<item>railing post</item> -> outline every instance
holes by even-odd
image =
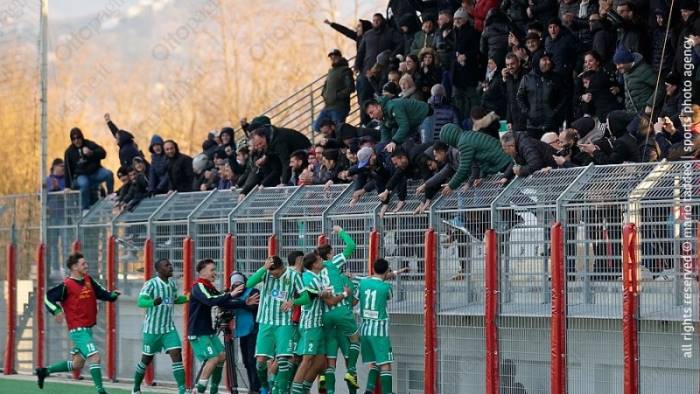
[[[623,357],[624,394],[638,394],[639,390],[639,378],[638,329],[637,325],[638,313],[638,263],[636,254],[637,234],[637,230],[635,225],[630,223],[624,226],[623,235],[623,305],[622,318],[623,340]]]
[[[7,287],[8,287],[7,310],[7,325],[5,350],[3,371],[5,375],[15,374],[15,352],[16,346],[15,342],[16,332],[16,315],[17,293],[16,262],[16,248],[14,243],[7,244],[6,253]]]
[[[227,289],[231,288],[231,275],[234,270],[234,255],[233,251],[234,245],[234,240],[233,235],[229,233],[225,236],[224,241],[223,259],[224,281],[224,287]]]
[[[153,240],[146,238],[144,245],[144,282],[148,281],[153,277],[154,261]],[[155,373],[155,361],[156,363],[155,356],[147,367],[145,371],[144,378],[145,383],[150,386],[154,385]]]
[[[563,229],[561,223],[557,222],[552,226],[551,233],[551,285],[552,289],[551,294],[551,376],[550,381],[552,394],[562,394],[566,393],[567,376],[566,343],[566,317],[567,313],[566,306],[565,266],[563,248]]]
[[[277,237],[273,233],[268,239],[268,256],[273,256],[277,255],[278,251]]]
[[[193,260],[192,239],[188,236],[183,241],[183,291],[188,295],[193,282]],[[186,381],[185,384],[189,390],[192,386],[193,359],[192,350],[189,341],[185,340],[183,344],[183,361],[185,372]],[[189,303],[185,303],[184,307],[183,328],[184,338],[188,338]]]
[[[107,377],[114,382],[117,380],[116,369],[117,353],[116,338],[116,304],[111,302],[106,305],[106,355],[107,353],[106,367]],[[115,249],[116,240],[114,234],[108,238],[107,248],[106,287],[111,291],[115,289],[116,285],[116,264],[115,259],[116,247]]]
[[[496,321],[498,302],[498,283],[499,265],[496,232],[492,229],[488,229],[485,235],[485,279],[484,277],[485,285],[485,321],[486,367],[485,375],[486,387],[486,394],[500,394],[500,377],[499,372],[498,335]]]
[[[436,310],[436,297],[437,285],[436,274],[437,270],[435,232],[432,228],[425,231],[424,255],[425,257],[425,281],[424,304],[424,349],[425,353],[424,360],[425,367],[424,380],[424,394],[435,394],[437,391],[437,333]]]
[[[369,239],[368,252],[368,269],[367,271],[370,276],[374,274],[373,268],[373,264],[375,260],[379,257],[379,234],[377,230],[373,229],[370,233]],[[382,394],[379,375],[375,383],[375,388],[373,394]]]
[[[34,329],[35,341],[35,358],[34,360],[35,368],[42,368],[44,365],[45,339],[45,317],[44,298],[46,283],[45,274],[46,270],[45,257],[45,243],[40,243],[37,249],[36,264],[37,279],[35,289],[35,316],[36,320]]]

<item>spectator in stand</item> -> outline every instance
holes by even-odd
[[[61,191],[65,190],[66,186],[65,173],[65,168],[64,161],[59,158],[55,158],[52,163],[50,170],[50,173],[46,180],[46,185],[45,185],[47,192],[52,192]]]
[[[149,192],[151,195],[160,194],[166,194],[169,190],[168,165],[168,160],[164,153],[163,146],[163,139],[158,135],[153,135],[149,146],[149,150],[151,153],[151,163],[148,174],[149,186]]]
[[[414,213],[422,213],[429,207],[431,202],[434,197],[456,172],[459,167],[459,152],[456,148],[448,146],[445,142],[437,140],[424,153],[433,160],[437,168],[433,170],[432,175],[421,184],[416,190],[416,194],[425,194],[425,198]]]
[[[494,58],[489,58],[487,64],[485,79],[481,84],[481,106],[488,112],[495,112],[499,117],[505,117],[506,113],[506,103],[503,99],[504,92],[503,85],[497,62]]]
[[[613,92],[619,92],[619,88],[613,76],[606,71],[602,66],[600,57],[595,51],[589,51],[584,56],[584,72],[579,74],[576,86],[576,104],[574,113],[576,117],[581,117],[585,115],[594,116],[603,122],[609,112],[621,108],[620,102]]]
[[[128,175],[131,186],[125,199],[123,209],[130,211],[134,209],[142,200],[148,196],[148,180],[145,174],[145,168],[146,170],[145,161],[140,157],[135,157],[133,160],[134,165],[128,169]]]
[[[220,143],[216,155],[223,158],[231,164],[233,169],[236,164],[236,155],[237,149],[234,137],[235,132],[233,128],[229,127],[223,127],[219,133]]]
[[[399,97],[402,99],[411,99],[420,101],[424,101],[421,91],[417,90],[415,83],[413,79],[410,74],[406,74],[401,77],[399,84],[401,91]]]
[[[499,67],[503,66],[508,49],[508,43],[509,33],[514,29],[505,13],[498,8],[494,8],[488,12],[486,19],[486,25],[480,40],[480,51],[482,56],[486,58],[493,59]],[[480,3],[485,0],[481,0]]]
[[[431,96],[428,101],[433,114],[426,117],[421,127],[421,143],[432,143],[438,140],[440,131],[443,126],[449,123],[459,123],[459,119],[456,110],[448,101],[445,89],[442,84],[436,84],[431,89]]]
[[[331,67],[329,70],[322,89],[322,95],[325,105],[315,121],[313,126],[315,131],[319,132],[321,120],[329,119],[336,123],[343,123],[350,110],[350,99],[351,95],[355,90],[353,75],[347,61],[338,49],[334,49],[328,55],[331,61]]]
[[[382,88],[382,96],[387,97],[390,99],[398,98],[402,94],[402,90],[398,83],[391,82],[387,82]],[[412,77],[407,74],[403,76],[407,79]],[[408,83],[405,79],[404,85],[408,87]]]
[[[105,113],[104,117],[109,129],[116,141],[119,148],[119,153],[120,165],[125,166],[130,166],[134,157],[139,156],[143,157],[143,154],[139,150],[134,140],[134,136],[130,132],[118,128],[112,121],[109,113]]]
[[[393,193],[397,195],[398,202],[393,211],[398,212],[405,206],[405,202],[408,195],[407,183],[409,179],[427,179],[423,171],[426,157],[424,152],[430,144],[419,144],[411,147],[409,151],[400,147],[393,151],[391,155],[391,161],[393,166],[393,170],[384,191],[378,194],[378,198],[382,204],[379,215],[383,215],[387,209]]]
[[[547,132],[541,137],[540,141],[544,142],[555,150],[555,152],[559,152],[562,148],[562,144],[557,133],[553,132]]]
[[[390,171],[384,165],[385,160],[382,152],[377,152],[374,148],[366,146],[358,150],[357,155],[357,163],[350,168],[347,175],[349,177],[355,176],[355,180],[353,186],[353,194],[350,202],[350,206],[354,206],[365,193],[375,190],[379,194],[385,191],[387,183],[391,175]]]
[[[479,32],[485,31],[485,23],[488,23],[488,17],[489,13],[492,9],[496,9],[499,5],[499,0],[476,0],[471,13],[474,19],[474,25],[475,29]]]
[[[591,46],[592,50],[600,55],[601,61],[601,65],[606,68],[612,68],[612,59],[615,51],[616,35],[614,30],[607,19],[602,18],[600,14],[596,13],[591,13],[588,18],[592,41]]]
[[[579,149],[578,143],[580,138],[577,129],[571,128],[561,132],[559,136],[561,147],[555,154],[553,158],[554,160],[560,168],[569,168],[579,166],[585,166],[590,164],[591,160],[590,156]]]
[[[589,143],[579,144],[581,151],[592,157],[593,163],[598,165],[609,164],[620,164],[624,162],[639,162],[640,158],[637,139],[628,132],[627,127],[634,117],[634,113],[627,112],[622,110],[617,110],[609,113],[605,126],[606,128],[606,135],[602,140],[595,143]]]
[[[123,209],[126,204],[129,191],[132,185],[130,180],[129,173],[132,168],[129,166],[121,166],[117,172],[117,176],[122,186],[115,192],[116,196],[116,203],[114,207],[118,215]]]
[[[579,42],[567,28],[562,28],[562,21],[558,18],[552,18],[548,23],[548,34],[545,40],[545,52],[550,53],[554,64],[554,72],[558,73],[563,79],[563,87],[572,86],[571,80],[573,71],[576,61]]]
[[[527,118],[522,112],[517,101],[517,92],[525,72],[521,65],[520,59],[514,54],[511,53],[506,56],[505,66],[501,71],[501,75],[504,86],[503,92],[505,96],[506,112],[506,119],[510,130],[518,131],[522,131],[526,130]]]
[[[490,136],[497,140],[499,139],[500,119],[497,113],[493,111],[487,112],[488,109],[478,106],[473,108],[470,114],[473,126],[472,125],[472,130],[476,132],[480,132]]]
[[[339,173],[344,170],[339,164],[341,160],[340,151],[336,149],[330,149],[323,152],[321,161],[321,165],[314,174],[313,184],[321,184],[327,186],[339,183],[344,183],[344,180],[339,178]]]
[[[556,0],[528,0],[528,7],[526,10],[526,12],[530,21],[539,21],[540,23],[544,23],[557,16],[558,14],[558,5]]]
[[[636,6],[631,1],[623,1],[618,4],[616,10],[608,12],[607,16],[617,30],[617,36],[616,49],[622,47],[633,53],[636,52],[648,56],[648,49],[649,47],[646,33],[645,32],[645,23],[638,15]]]
[[[644,62],[641,54],[637,53],[632,53],[624,47],[619,47],[616,51],[614,59],[618,72],[624,75],[624,86],[625,108],[628,112],[651,114],[652,104],[654,101],[654,93],[656,81],[656,75],[650,66]]]
[[[504,152],[513,158],[514,164],[508,168],[505,172],[501,182],[504,183],[516,176],[522,177],[526,177],[544,168],[557,168],[558,166],[553,157],[558,152],[552,146],[539,140],[533,138],[523,133],[508,132],[501,137],[501,144]]]
[[[536,69],[539,64],[539,60],[542,56],[544,54],[544,50],[541,36],[539,34],[530,32],[525,39],[526,50],[527,49],[526,57],[522,57],[522,55],[520,55],[523,66],[528,72],[534,69]],[[515,54],[523,53],[519,51]]]
[[[479,98],[477,88],[479,81],[480,70],[479,53],[479,33],[467,22],[468,18],[467,13],[464,9],[460,8],[454,15],[455,35],[455,43],[457,56],[452,68],[451,79],[453,86],[453,103],[458,110],[462,118],[468,115],[472,106],[479,103]]]
[[[430,48],[434,50],[435,46],[436,26],[435,15],[431,14],[421,14],[422,21],[421,30],[416,33],[411,44],[410,48],[407,52],[414,55],[419,55],[425,48]]]
[[[286,185],[291,186],[299,186],[311,183],[306,183],[303,179],[303,173],[308,169],[309,165],[309,153],[305,150],[298,150],[291,153],[288,164],[290,168],[291,177],[289,183]]]
[[[404,14],[399,17],[398,20],[399,31],[401,32],[403,40],[403,46],[398,52],[404,54],[409,52],[414,40],[416,34],[420,31],[421,27],[421,21],[416,14],[412,13],[413,14]]]
[[[442,190],[442,195],[449,195],[467,181],[471,184],[486,176],[504,172],[509,169],[512,161],[502,150],[498,140],[482,133],[472,132],[464,132],[458,125],[448,124],[443,127],[440,133],[440,141],[459,150],[459,164],[455,173]],[[473,165],[477,165],[479,169],[478,173],[473,172]]]
[[[250,151],[247,146],[243,146],[238,149],[237,156],[237,162],[239,166],[243,167],[243,172],[237,174],[237,179],[235,185],[236,188],[242,188],[245,184],[252,169],[252,164],[250,158]]]
[[[665,95],[660,109],[659,117],[668,117],[675,126],[676,130],[682,128],[680,117],[683,107],[683,97],[680,87],[680,79],[675,74],[671,73],[664,78]]]
[[[318,130],[325,139],[332,139],[336,138],[337,128],[338,124],[332,120],[327,118],[320,121],[319,126],[319,130]],[[344,124],[346,123],[341,123]]]
[[[220,190],[227,190],[231,189],[234,185],[235,181],[235,175],[229,164],[230,163],[225,163],[220,173],[219,184],[218,182],[217,189]]]
[[[170,191],[185,192],[189,192],[193,191],[194,176],[192,159],[191,157],[180,152],[179,148],[176,142],[172,140],[166,140],[163,145],[164,151],[168,161],[168,180]]]
[[[676,37],[673,29],[668,29],[668,36],[667,33],[667,25],[666,16],[669,14],[665,10],[658,8],[654,10],[655,22],[650,35],[651,47],[651,65],[654,71],[658,73],[660,69],[663,76],[671,71],[673,64],[673,56],[675,52]]]
[[[372,16],[372,28],[364,34],[356,56],[355,69],[362,74],[366,73],[375,63],[378,55],[385,51],[389,51],[392,57],[402,51],[403,47],[403,40],[400,33],[388,25],[382,14],[377,13]],[[360,88],[358,85],[358,93]]]
[[[627,127],[628,131],[636,140],[639,153],[640,162],[656,162],[662,160],[662,153],[660,148],[656,141],[655,133],[649,117],[645,115],[635,117],[633,121]]]
[[[376,120],[381,121],[381,143],[386,144],[384,150],[390,153],[399,145],[407,143],[412,143],[418,135],[419,129],[423,121],[430,113],[430,108],[427,103],[411,99],[395,99],[391,100],[386,97],[382,97],[377,100],[370,100],[364,104],[364,110],[371,118]]]
[[[535,68],[528,74],[524,76],[517,93],[517,99],[522,114],[527,120],[527,129],[528,135],[537,140],[547,131],[556,131],[563,120],[566,102],[563,96],[563,85],[559,75],[553,71],[554,67],[551,56],[545,52],[539,60],[539,67]]]
[[[372,28],[372,22],[367,20],[359,19],[356,24],[354,31],[347,27],[337,23],[331,22],[325,18],[324,23],[328,25],[335,30],[356,42],[356,52],[359,52],[360,43],[364,34]]]
[[[681,24],[677,38],[675,49],[674,71],[681,79],[684,84],[686,80],[693,81],[696,87],[693,92],[694,97],[699,97],[697,90],[697,74],[700,69],[700,65],[698,47],[700,37],[700,19],[697,0],[682,0],[679,4],[681,20]],[[694,48],[694,56],[692,56],[692,62],[695,67],[695,75],[687,75],[684,73],[686,65],[685,47],[687,43]]]
[[[452,16],[453,14],[450,9],[442,9],[438,15],[438,29],[435,35],[434,43],[437,54],[438,62],[446,71],[450,70],[454,59],[455,37]]]
[[[218,184],[219,176],[218,171],[211,160],[203,153],[202,153],[195,156],[192,160],[192,164],[194,176],[194,180],[193,191],[206,191],[213,190]]]
[[[564,16],[567,14],[579,15],[580,7],[580,0],[560,0],[559,5],[559,11],[558,15],[559,19],[564,19]]]
[[[405,61],[401,62],[399,66],[399,71],[403,77],[403,75],[409,75],[413,78],[417,73],[420,63],[419,58],[415,55],[408,55],[405,57]]]
[[[70,130],[71,145],[66,149],[64,156],[64,161],[67,170],[66,183],[66,187],[80,190],[81,207],[86,214],[92,202],[92,191],[97,189],[103,182],[107,185],[107,194],[113,193],[114,181],[113,173],[109,170],[102,167],[101,162],[106,156],[106,152],[103,148],[92,141],[85,139],[82,132],[79,128],[75,127]]]
[[[507,15],[518,30],[517,33],[522,34],[526,31],[528,19],[527,9],[529,5],[527,0],[503,0],[501,3],[501,8]]]
[[[435,49],[428,47],[423,49],[422,49],[419,55],[420,66],[415,75],[415,82],[416,86],[419,91],[421,96],[424,100],[431,96],[431,88],[435,85],[441,83],[443,76],[443,69],[436,63],[437,59]]]

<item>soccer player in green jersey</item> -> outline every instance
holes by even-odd
[[[173,276],[173,264],[167,259],[161,259],[155,263],[156,277],[149,280],[145,283],[138,297],[137,305],[142,308],[146,308],[146,316],[143,326],[143,340],[141,361],[137,364],[134,379],[132,394],[140,394],[140,387],[144,377],[146,368],[152,361],[155,355],[163,350],[170,355],[172,362],[172,372],[178,387],[178,394],[185,394],[185,373],[182,361],[181,348],[181,341],[173,320],[174,304],[185,304],[189,299],[184,295],[177,296],[177,288],[174,282],[169,279]]]
[[[352,297],[348,296],[335,305],[332,299],[326,299],[323,317],[323,334],[326,341],[326,356],[328,360],[328,366],[324,375],[328,394],[335,394],[335,372],[338,346],[340,347],[346,359],[347,372],[344,378],[351,393],[355,392],[359,387],[357,380],[356,365],[360,350],[360,337],[353,313]],[[322,274],[328,281],[333,295],[338,295],[344,292],[346,287],[352,288],[351,282],[342,272],[347,261],[356,248],[355,242],[341,227],[336,225],[332,228],[346,245],[342,252],[332,257],[332,247],[328,244],[317,247],[317,252],[324,261]]]
[[[380,378],[382,393],[392,394],[392,376],[391,365],[393,361],[392,347],[389,335],[389,315],[387,311],[388,302],[392,296],[392,285],[384,281],[393,275],[387,260],[380,258],[373,263],[373,275],[360,280],[358,289],[360,305],[361,329],[361,338],[362,358],[364,362],[369,364],[369,372],[366,393],[372,393],[378,374]]]
[[[326,359],[322,325],[324,308],[324,300],[329,299],[335,304],[348,297],[350,290],[346,288],[341,296],[333,296],[328,282],[325,282],[321,274],[324,267],[323,262],[319,255],[314,251],[304,256],[303,260],[304,268],[303,279],[306,291],[309,295],[311,301],[302,307],[300,326],[301,337],[298,346],[298,353],[304,356],[292,384],[292,394],[305,394],[310,390],[314,380],[318,374],[324,367]]]
[[[120,294],[117,290],[107,291],[101,285],[88,275],[88,264],[82,254],[74,253],[69,256],[66,264],[70,275],[59,285],[49,290],[45,297],[45,305],[49,311],[59,323],[65,318],[69,331],[70,338],[74,344],[72,360],[58,362],[45,368],[36,368],[39,389],[43,389],[45,378],[54,373],[83,369],[86,360],[89,364],[90,371],[95,388],[99,394],[105,394],[106,392],[103,387],[99,353],[93,340],[92,327],[96,325],[97,311],[96,299],[112,302],[116,301]]]
[[[247,280],[246,287],[252,288],[262,282],[260,302],[256,319],[259,324],[259,330],[256,345],[256,368],[263,388],[269,390],[267,382],[267,361],[276,358],[278,371],[272,390],[272,394],[280,394],[286,392],[291,376],[291,367],[289,359],[294,355],[294,328],[291,317],[291,310],[293,305],[303,305],[309,302],[309,296],[304,287],[301,276],[292,268],[288,268],[278,256],[271,256],[266,260],[264,265]],[[295,291],[300,295],[295,299],[293,295]]]

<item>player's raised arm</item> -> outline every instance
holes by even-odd
[[[350,257],[356,248],[356,243],[348,233],[343,229],[339,226],[333,226],[333,231],[338,233],[338,235],[341,239],[344,242],[345,246],[342,253],[346,259],[350,258]]]

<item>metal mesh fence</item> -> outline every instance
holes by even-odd
[[[439,348],[438,388],[440,393],[484,392],[485,353],[484,310],[484,270],[484,234],[491,225],[491,204],[503,190],[496,177],[484,180],[479,187],[473,187],[466,190],[460,189],[448,197],[440,197],[431,208],[431,223],[433,228],[437,230],[439,241],[437,246],[438,268],[438,296],[437,317]]]

